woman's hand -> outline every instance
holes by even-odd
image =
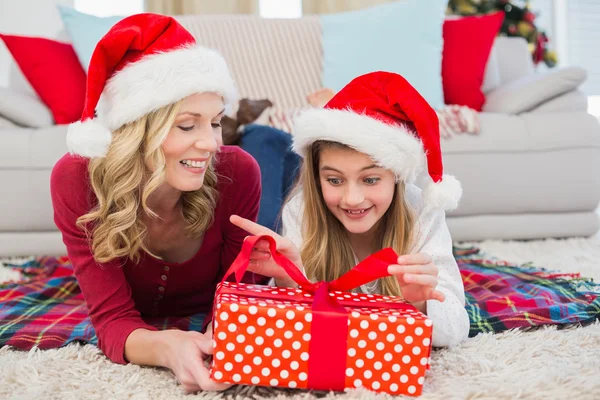
[[[212,330],[209,325],[206,334],[192,331],[169,330],[161,332],[164,336],[164,341],[167,345],[164,365],[172,370],[176,378],[186,392],[189,393],[196,392],[200,390],[207,391],[216,391],[225,390],[232,385],[215,382],[211,379],[209,370],[205,362],[213,352],[213,347],[211,338]]]
[[[398,261],[398,265],[391,265],[387,268],[389,273],[397,277],[401,290],[403,296],[406,301],[412,304],[422,312],[426,312],[426,300],[436,300],[442,302],[445,300],[445,295],[436,289],[438,282],[438,269],[433,262],[431,257],[424,253],[399,256]]]
[[[276,264],[271,255],[270,251],[269,242],[265,240],[259,240],[256,244],[250,256],[249,271],[265,276],[274,278],[277,286],[286,287],[297,287],[297,285],[288,275],[285,270]],[[277,250],[303,272],[299,249],[288,239],[281,236],[269,229],[253,222],[233,214],[230,218],[230,222],[253,235],[266,235],[270,236],[275,240]]]

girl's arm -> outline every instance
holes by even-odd
[[[438,210],[425,211],[419,218],[415,232],[417,239],[414,249],[411,253],[424,253],[430,256],[438,270],[438,283],[436,290],[443,293],[445,297],[445,301],[429,300],[426,305],[426,313],[434,324],[432,345],[438,347],[448,347],[453,346],[467,339],[469,331],[470,323],[465,307],[465,296],[463,282],[455,259],[452,252],[452,240],[445,219],[445,212]]]

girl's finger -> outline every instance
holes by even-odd
[[[231,215],[230,220],[231,223],[248,232],[255,236],[260,235],[266,235],[271,236],[276,239],[280,236],[271,230],[265,227],[254,222],[236,215]]]
[[[268,241],[264,240],[260,240],[255,244],[254,249],[265,251],[270,251],[270,246]]]
[[[424,274],[436,276],[438,275],[438,268],[434,264],[430,263],[431,264],[419,265],[390,265],[388,268],[388,273],[392,275],[399,275],[408,273],[417,274]]]
[[[404,274],[403,279],[407,284],[415,284],[425,286],[427,286],[431,288],[435,288],[437,286],[438,282],[437,278],[433,276],[429,275],[419,274]]]
[[[267,262],[263,262],[255,260],[250,260],[247,270],[256,274],[277,279],[285,278],[288,277],[287,273],[280,267],[271,263]]]
[[[425,253],[419,253],[417,254],[413,254],[403,255],[397,258],[398,264],[402,265],[419,264],[428,264],[432,262],[432,257]]]
[[[270,252],[256,251],[252,251],[250,255],[250,259],[253,260],[266,260],[271,258],[271,256]]]

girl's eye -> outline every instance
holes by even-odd
[[[342,183],[341,179],[334,178],[330,178],[326,180],[332,185],[336,186],[340,185]]]
[[[194,127],[194,125],[190,125],[192,126],[179,126],[177,127],[183,131],[191,131]]]
[[[380,178],[366,178],[365,177],[364,182],[369,185],[374,185],[380,181]]]
[[[221,127],[221,125],[222,127],[221,122],[216,122],[211,124],[212,126],[212,127],[216,129]]]

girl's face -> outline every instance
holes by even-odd
[[[395,176],[391,171],[377,166],[371,158],[365,154],[349,149],[327,148],[321,151],[319,161],[319,177],[325,204],[334,216],[343,224],[347,231],[353,234],[360,234],[369,232],[377,223],[389,208],[395,194],[396,185]]]
[[[182,191],[194,191],[200,189],[203,183],[206,170],[211,159],[222,144],[221,118],[224,112],[224,104],[220,95],[213,93],[200,93],[186,97],[182,102],[174,123],[161,147],[165,157],[166,182],[175,189]]]

